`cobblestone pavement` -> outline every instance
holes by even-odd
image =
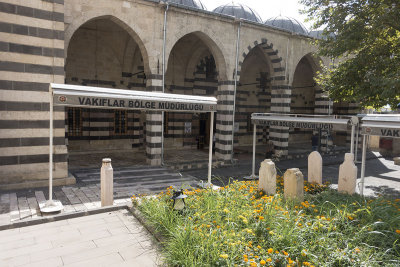
[[[183,186],[197,186],[198,180],[192,176],[188,175],[182,175],[178,172],[165,167],[138,166],[132,167],[124,167],[114,168],[114,204],[123,204],[130,203],[130,197],[134,194],[154,194],[160,192],[170,186],[180,187]],[[61,201],[64,207],[63,213],[70,213],[79,212],[96,209],[101,207],[100,196],[100,169],[83,169],[72,171],[77,179],[77,184],[69,186],[61,186],[53,188],[53,198]],[[48,197],[48,188],[36,188],[28,190],[8,191],[0,192],[0,226],[19,221],[27,221],[38,218],[43,216],[38,207],[38,203],[45,201]]]
[[[7,230],[0,231],[0,266],[44,266],[48,267],[55,266],[131,266],[156,266],[161,264],[161,259],[152,236],[125,208],[121,210],[42,224]]]

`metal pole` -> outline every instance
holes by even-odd
[[[169,4],[167,1],[164,16],[163,35],[163,41],[162,60],[162,91],[164,94],[165,90],[165,62],[166,42],[167,16],[167,12],[169,8]],[[162,111],[162,115],[161,136],[161,165],[164,165],[164,119],[164,115],[165,111]]]
[[[49,200],[44,202],[40,202],[39,205],[40,210],[42,213],[55,212],[61,211],[63,208],[63,206],[61,202],[57,200],[53,200],[52,196],[53,192],[52,188],[53,186],[53,127],[54,129],[53,122],[53,90],[50,84],[49,91],[49,95],[50,97],[49,102],[50,106],[49,113],[49,148]]]
[[[252,167],[252,175],[250,176],[255,177],[255,162],[256,146],[256,130],[257,128],[255,123],[254,122],[253,135],[253,150]]]
[[[214,122],[214,112],[210,112],[211,117],[210,128],[210,132],[209,149],[209,156],[208,173],[208,185],[206,186],[211,186],[211,180],[212,162],[212,156],[213,144],[213,140]]]
[[[352,124],[351,133],[351,142],[350,153],[354,154],[354,138],[355,126],[356,125]]]
[[[361,178],[360,182],[361,186],[360,189],[360,194],[363,195],[364,188],[365,170],[366,152],[366,135],[363,135],[362,153],[362,157],[361,174]]]
[[[235,118],[236,100],[237,82],[238,71],[239,51],[240,41],[241,21],[239,21],[239,23],[237,31],[237,35],[236,52],[235,72],[234,75],[234,93],[233,106],[232,123],[233,121],[232,128],[232,141],[231,158],[231,162],[233,165],[234,149],[234,138],[235,122]]]
[[[50,114],[50,122],[49,128],[50,126],[49,139],[49,203],[53,202],[52,201],[52,196],[53,176],[53,91],[51,87],[50,88]]]
[[[358,160],[358,149],[359,133],[359,124],[357,127],[356,137],[355,154],[354,160],[357,164]]]

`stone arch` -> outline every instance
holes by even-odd
[[[145,33],[140,30],[140,27],[135,27],[134,31],[131,26],[126,22],[122,19],[115,16],[111,14],[107,14],[99,15],[98,12],[89,12],[82,16],[72,19],[72,23],[66,28],[65,33],[65,51],[68,51],[69,45],[72,38],[75,32],[82,26],[86,23],[94,20],[103,19],[108,19],[115,23],[127,32],[138,45],[143,59],[144,66],[144,70],[147,75],[151,73],[150,69],[148,52],[145,44],[139,36],[145,36]]]
[[[167,67],[170,54],[175,45],[184,37],[188,35],[193,34],[203,41],[214,56],[219,74],[220,80],[224,81],[227,80],[227,71],[226,60],[223,52],[224,50],[224,46],[216,37],[215,39],[216,34],[211,32],[208,30],[201,31],[197,29],[190,29],[190,27],[185,27],[182,31],[172,36],[175,37],[169,42],[166,47],[166,53],[165,63]]]
[[[279,51],[273,49],[273,43],[268,43],[267,38],[263,38],[255,41],[253,43],[242,49],[241,59],[238,68],[238,78],[239,80],[242,69],[243,63],[247,56],[254,48],[258,47],[262,49],[271,69],[270,80],[271,95],[270,106],[270,112],[275,113],[290,113],[291,90],[286,76],[285,69],[282,65],[283,58],[279,56]],[[275,153],[280,156],[288,155],[288,150],[289,130],[287,127],[273,126],[268,127],[263,127],[261,135],[259,128],[257,131],[257,135],[263,136],[264,142],[267,138],[266,137],[274,143]]]
[[[241,59],[238,66],[238,76],[240,76],[241,70],[242,65],[246,57],[251,50],[258,46],[263,49],[267,59],[271,65],[272,73],[271,71],[272,85],[275,86],[285,84],[286,80],[285,75],[285,69],[281,64],[283,59],[279,55],[279,51],[273,49],[273,43],[268,43],[268,41],[265,37],[260,40],[253,41],[253,44],[248,45],[246,49],[242,49]]]
[[[205,48],[198,48],[192,55],[192,56],[188,62],[186,69],[186,77],[193,77],[193,73],[195,68],[198,63],[198,59],[208,50]]]

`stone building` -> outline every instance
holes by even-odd
[[[255,112],[326,114],[330,113],[347,114],[355,112],[353,104],[332,105],[316,85],[313,78],[321,63],[329,64],[329,60],[317,59],[312,55],[316,49],[310,42],[312,38],[301,24],[289,18],[275,18],[263,23],[256,12],[247,7],[227,5],[208,12],[198,0],[172,0],[167,3],[153,0],[0,0],[0,180],[1,188],[45,186],[48,178],[49,96],[49,83],[63,83],[131,90],[160,91],[164,90],[168,93],[188,94],[218,97],[218,106],[216,117],[216,158],[223,162],[230,162],[233,146],[251,145],[252,131],[250,114]],[[161,163],[162,130],[165,149],[195,149],[203,142],[207,147],[210,119],[208,115],[165,112],[162,125],[162,113],[121,110],[104,110],[56,107],[54,122],[54,184],[68,184],[68,156],[70,152],[118,149],[146,154],[148,164],[157,165]],[[277,152],[285,156],[291,143],[309,142],[311,132],[275,127],[257,129],[257,142],[262,143],[269,139],[273,141]],[[346,133],[342,133],[342,142],[346,142]]]

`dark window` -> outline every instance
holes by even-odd
[[[251,114],[248,114],[247,117],[247,132],[253,132],[253,127],[254,127],[251,120]]]
[[[71,136],[81,136],[82,134],[82,110],[79,108],[68,108],[67,112],[68,114],[68,135]]]
[[[163,131],[164,129],[164,134],[168,134],[168,126],[169,118],[169,114],[168,112],[164,112],[164,127]]]
[[[214,58],[211,56],[212,57],[207,57],[205,58],[206,64],[206,79],[215,79],[216,73],[216,67]]]
[[[268,83],[268,73],[266,72],[260,72],[260,88],[264,90],[267,89]]]
[[[127,134],[127,111],[125,110],[116,110],[114,113],[114,133],[117,134],[124,135],[122,134]]]

